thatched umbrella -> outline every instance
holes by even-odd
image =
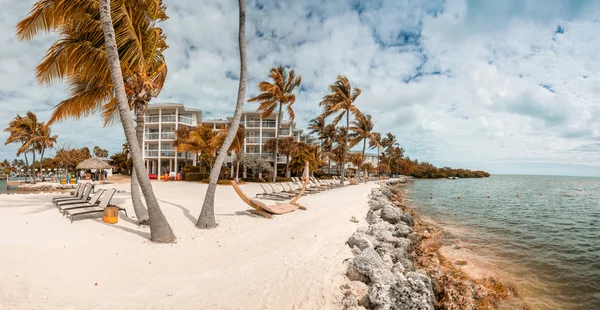
[[[77,165],[76,169],[82,169],[86,170],[95,169],[110,169],[111,167],[109,164],[103,161],[96,157],[93,157],[86,160],[85,160]]]

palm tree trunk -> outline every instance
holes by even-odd
[[[143,204],[140,194],[139,189],[139,184],[136,172],[133,169],[131,177],[131,194],[132,202],[135,214],[139,225],[148,225],[149,215],[147,210]],[[136,135],[140,149],[143,150],[144,121],[145,106],[146,108],[145,102],[135,101],[136,128]],[[144,173],[144,177],[146,176]]]
[[[347,122],[346,131],[344,139],[344,145],[342,161],[341,173],[340,184],[342,186],[344,186],[345,174],[345,168],[346,160],[348,149],[348,141],[349,119],[349,115],[350,111],[346,110],[346,118]]]
[[[281,125],[282,104],[280,101],[279,106],[278,115],[276,133],[276,141],[274,153],[273,175],[273,182],[276,182],[277,172],[278,151],[279,141],[279,133]]]
[[[367,138],[363,139],[363,147],[361,161],[359,168],[360,170],[360,168],[364,163],[365,157],[366,143],[366,139]]]
[[[35,151],[36,150],[32,151],[33,156],[32,159],[32,167],[33,169],[32,174],[31,174],[33,179],[32,180],[32,184],[36,184],[36,179],[35,172],[36,174],[35,165]]]
[[[237,100],[234,115],[231,126],[229,127],[227,135],[218,155],[215,164],[211,170],[209,185],[206,193],[201,212],[195,227],[202,229],[211,229],[217,226],[214,213],[214,205],[217,182],[220,172],[221,166],[234,139],[238,129],[242,113],[246,90],[246,80],[247,72],[246,53],[245,30],[246,6],[245,0],[239,0],[239,32],[240,68],[240,76]]]
[[[380,157],[380,151],[378,146],[377,148],[377,177],[380,177],[380,172],[379,168],[380,160],[379,155]]]
[[[286,178],[290,178],[289,163],[289,155],[286,155]]]
[[[240,163],[239,158],[236,164],[236,166],[235,181],[238,182],[239,182],[239,169]]]
[[[41,152],[40,159],[40,172],[42,176],[41,180],[42,182],[44,181],[43,172],[42,173],[43,169],[43,159],[45,151],[45,147],[43,147]]]
[[[176,237],[161,210],[152,188],[149,178],[144,176],[145,169],[142,155],[137,138],[126,94],[115,37],[115,33],[112,21],[110,5],[110,0],[100,0],[100,14],[110,70],[116,96],[119,114],[130,150],[130,154],[133,162],[133,167],[137,175],[139,183],[148,207],[149,217],[149,224],[151,231],[151,241],[161,243],[175,243]]]
[[[27,167],[27,172],[30,176],[31,178],[32,172],[31,174],[31,170],[29,166],[27,154],[24,152],[23,154],[25,159],[26,169]]]

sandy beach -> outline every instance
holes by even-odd
[[[300,200],[309,210],[300,210],[268,220],[251,214],[230,186],[218,186],[215,214],[220,227],[210,231],[195,229],[194,224],[199,214],[207,185],[187,182],[154,182],[153,186],[163,211],[178,238],[176,244],[168,245],[154,244],[149,241],[149,228],[136,225],[130,197],[125,193],[117,193],[112,202],[127,209],[130,219],[122,215],[118,224],[104,224],[99,217],[76,220],[72,224],[57,211],[50,201],[55,194],[0,195],[0,303],[3,309],[95,309],[99,308],[122,309],[339,309],[340,289],[346,268],[342,262],[353,255],[345,242],[359,225],[365,225],[368,195],[375,183],[350,186],[304,197]],[[262,191],[257,184],[246,184],[241,187],[249,196]],[[128,191],[128,183],[114,183],[98,186]],[[357,224],[349,221],[353,215],[361,221]]]

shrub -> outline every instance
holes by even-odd
[[[231,181],[233,180],[218,180],[217,183],[219,185],[231,185]],[[205,179],[200,182],[204,183],[208,184],[209,183],[209,179]]]
[[[320,179],[327,180],[333,179],[333,176],[331,175],[321,175],[323,176],[319,177]]]
[[[186,166],[182,168],[182,172],[183,174],[190,173],[197,173],[201,172],[200,169],[200,167],[196,166]]]
[[[281,177],[277,176],[279,177],[276,177],[276,182],[291,182],[292,180],[291,178]]]
[[[249,182],[264,182],[264,180],[260,178],[245,178],[241,180],[244,180],[242,181]]]
[[[325,174],[325,172],[319,169],[314,171],[314,176],[317,178],[322,178]]]
[[[185,180],[188,181],[192,182],[195,181],[200,181],[208,178],[208,174],[206,173],[190,172],[185,174]]]

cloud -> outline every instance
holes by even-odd
[[[247,18],[248,86],[247,98],[257,94],[257,83],[268,78],[268,69],[280,65],[292,67],[304,77],[294,105],[297,123],[302,127],[320,112],[318,103],[338,74],[345,75],[363,91],[356,104],[365,112],[372,115],[378,131],[395,133],[409,156],[436,163],[453,162],[471,163],[469,168],[488,167],[494,162],[524,162],[600,164],[593,151],[600,137],[600,127],[595,121],[600,115],[600,108],[596,100],[600,94],[600,64],[596,56],[600,41],[599,4],[595,1],[517,0],[497,1],[451,0],[443,1],[315,1],[288,1],[262,0],[248,2]],[[170,48],[166,51],[169,73],[164,89],[156,101],[180,102],[190,107],[202,109],[207,117],[224,117],[232,113],[236,99],[239,62],[237,39],[238,14],[236,1],[213,1],[165,0],[170,18],[163,24]],[[35,66],[52,40],[52,36],[25,43],[17,43],[13,34],[16,22],[28,12],[34,1],[9,0],[0,20],[0,39],[4,47],[0,54],[0,124],[6,124],[15,114],[33,110],[43,119],[49,116],[52,106],[66,97],[64,85],[40,86],[35,83]],[[113,151],[119,150],[124,139],[119,126],[103,129],[98,116],[82,120],[65,122],[54,126],[54,132],[74,146],[91,146],[98,144]],[[0,158],[14,156],[14,146],[0,149]],[[246,109],[255,109],[255,104],[248,104]]]

